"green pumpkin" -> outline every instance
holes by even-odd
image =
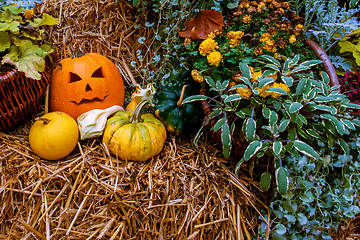
[[[192,132],[192,130],[197,131],[202,122],[203,116],[203,110],[200,102],[194,102],[182,104],[182,100],[190,96],[195,94],[191,88],[186,86],[177,86],[167,87],[158,92],[157,96],[158,102],[155,107],[155,116],[161,120],[164,124],[169,132],[179,135],[186,132]]]

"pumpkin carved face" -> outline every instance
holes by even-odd
[[[94,109],[104,109],[116,105],[122,106],[124,102],[124,87],[123,80],[119,71],[113,62],[106,57],[96,53],[89,53],[79,57],[71,58],[67,58],[61,61],[61,67],[54,70],[51,78],[50,89],[50,97],[49,101],[50,107],[50,111],[59,111],[67,113],[76,119],[81,114]]]

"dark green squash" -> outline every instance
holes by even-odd
[[[182,100],[190,96],[195,94],[189,86],[188,88],[186,84],[182,87],[178,86],[167,87],[160,90],[157,95],[158,103],[155,107],[155,116],[161,120],[164,124],[169,132],[179,135],[186,132],[190,132],[197,131],[202,122],[203,116],[203,110],[200,102],[193,102],[185,104],[182,104]]]

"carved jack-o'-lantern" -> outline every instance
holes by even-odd
[[[96,53],[89,53],[79,57],[67,58],[61,61],[60,66],[54,70],[51,78],[49,103],[50,105],[50,111],[59,111],[67,113],[76,119],[81,114],[94,109],[104,109],[114,105],[118,105],[122,106],[124,102],[124,84],[120,72],[112,61],[106,57]]]

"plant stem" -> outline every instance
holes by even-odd
[[[182,88],[182,89],[179,100],[178,100],[177,105],[179,108],[182,104],[182,103],[184,96],[185,90],[187,86],[188,85],[184,85]]]
[[[46,124],[50,123],[51,120],[46,118],[38,117],[33,120],[38,121],[43,121],[44,124]]]

